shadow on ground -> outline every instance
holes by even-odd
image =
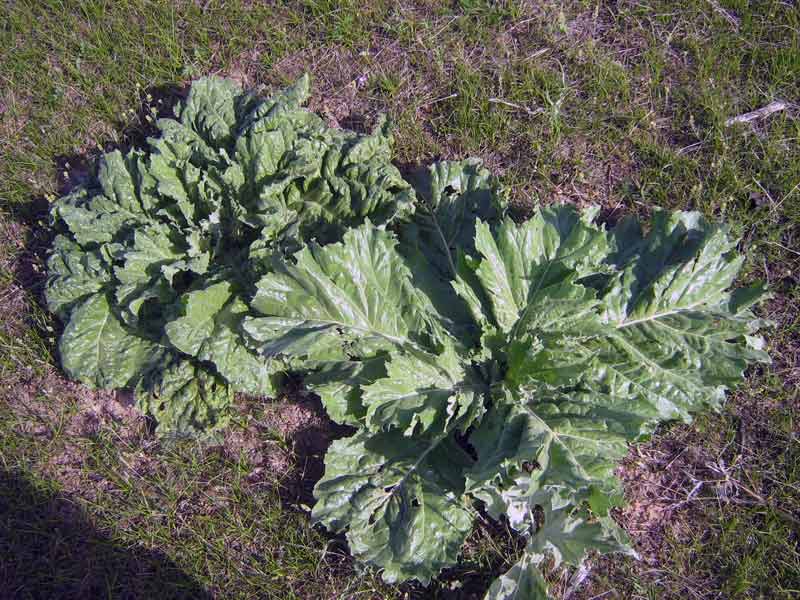
[[[7,223],[0,222],[0,235],[10,239],[0,239],[0,276],[6,261],[10,267],[11,291],[0,295],[0,313],[9,314],[9,307],[13,317],[39,335],[52,355],[56,350],[54,342],[60,335],[63,325],[56,319],[47,319],[44,315],[48,315],[44,294],[47,272],[46,263],[56,232],[50,224],[51,199],[41,195],[32,197],[26,202],[10,204],[0,196],[0,218],[7,219]],[[149,137],[158,136],[157,119],[172,118],[176,105],[187,96],[188,85],[168,84],[141,89],[141,101],[135,111],[123,115],[124,119],[115,124],[116,134],[113,139],[106,139],[98,146],[73,153],[55,156],[52,163],[53,189],[57,196],[67,195],[81,186],[92,185],[99,159],[103,154],[116,150],[126,153],[130,150],[145,147]],[[10,260],[3,256],[3,242],[17,241],[11,238],[20,238]],[[0,326],[0,333],[12,334],[17,332],[4,331]]]
[[[136,599],[154,598],[163,599],[202,599],[211,597],[196,581],[184,573],[162,553],[141,548],[124,548],[94,528],[81,509],[67,498],[15,472],[0,470],[0,599],[99,599],[103,598]]]

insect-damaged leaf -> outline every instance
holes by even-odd
[[[354,436],[334,442],[327,453],[325,475],[314,489],[318,500],[312,516],[336,532],[346,529],[351,552],[359,559],[382,568],[384,579],[391,582],[415,578],[426,583],[443,567],[454,562],[471,527],[473,517],[463,498],[463,472],[471,460],[450,437],[442,435],[432,437],[418,436],[408,438],[399,433],[372,434],[362,431]]]
[[[459,478],[451,508],[478,501],[495,517],[505,517],[529,542],[522,560],[492,586],[487,598],[543,598],[548,593],[538,566],[549,555],[558,563],[580,564],[588,551],[630,552],[624,535],[607,517],[608,509],[621,501],[620,486],[612,472],[631,442],[651,433],[661,419],[688,418],[693,411],[717,404],[750,363],[769,360],[755,331],[764,324],[749,311],[763,290],[758,286],[734,292],[730,287],[741,263],[726,232],[691,213],[658,216],[647,237],[625,220],[611,232],[591,223],[596,211],[580,213],[568,207],[551,207],[537,211],[528,222],[475,222],[475,243],[454,242],[455,269],[448,274],[443,261],[428,256],[452,245],[431,243],[436,227],[417,230],[427,252],[409,252],[409,243],[383,248],[386,264],[397,264],[396,253],[403,253],[417,291],[389,304],[385,285],[362,265],[342,280],[359,280],[360,298],[380,298],[373,306],[386,305],[378,316],[395,318],[416,300],[430,328],[410,345],[400,339],[375,346],[370,354],[355,335],[343,340],[344,329],[315,330],[314,348],[326,348],[336,338],[345,368],[325,370],[323,389],[337,391],[325,403],[347,413],[347,422],[358,427],[356,435],[334,447],[326,462],[326,474],[318,487],[315,514],[333,530],[347,530],[355,555],[382,569],[390,580],[413,576],[423,581],[455,559],[455,552],[437,553],[423,544],[425,524],[408,516],[409,496],[393,495],[384,478],[405,482],[406,469],[426,492],[420,506],[435,505],[435,496],[447,493],[442,485],[445,458],[470,450],[476,459],[459,462]],[[433,568],[408,567],[407,547],[413,547]],[[351,365],[368,357],[380,367],[366,377]],[[450,343],[454,322],[464,331],[478,330]],[[380,452],[369,452],[368,442],[389,439]],[[434,445],[440,440],[454,441],[447,450]],[[455,292],[469,310],[450,300]],[[434,273],[440,282],[427,276],[420,279],[418,272]],[[442,462],[434,469],[430,464],[437,454]],[[312,285],[297,286],[315,295]],[[391,282],[408,281],[406,274]]]

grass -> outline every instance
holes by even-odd
[[[290,493],[264,467],[258,468],[246,453],[205,447],[189,442],[165,447],[155,443],[145,428],[123,427],[113,422],[88,434],[71,429],[70,422],[87,408],[63,392],[55,414],[43,419],[38,409],[45,398],[33,399],[22,408],[0,410],[4,425],[0,455],[0,548],[0,569],[5,590],[14,585],[19,591],[10,597],[102,597],[191,598],[216,596],[238,598],[333,598],[340,594],[353,598],[392,597],[392,591],[372,577],[355,577],[342,549],[311,527],[306,513],[288,499]],[[62,482],[42,477],[41,466],[55,459]],[[33,420],[49,424],[32,434],[27,424]]]
[[[777,324],[768,337],[774,365],[752,374],[721,415],[703,415],[693,427],[671,426],[641,449],[647,474],[659,477],[680,502],[702,480],[699,494],[669,512],[668,524],[638,522],[640,543],[658,537],[656,562],[599,561],[577,597],[660,598],[792,598],[800,594],[797,518],[800,514],[798,428],[800,396],[800,149],[800,14],[791,3],[693,0],[602,3],[583,0],[560,2],[418,0],[414,2],[246,2],[17,0],[0,8],[0,302],[5,318],[0,331],[0,457],[2,461],[0,583],[16,597],[81,596],[79,569],[97,565],[90,592],[109,597],[132,595],[304,598],[373,597],[468,598],[509,562],[504,533],[478,528],[460,567],[429,590],[386,587],[370,574],[358,574],[338,541],[310,527],[305,514],[277,483],[251,476],[263,468],[256,455],[190,445],[165,449],[144,431],[130,437],[130,423],[106,418],[88,434],[75,431],[74,421],[94,409],[80,393],[57,382],[54,343],[58,325],[39,305],[46,200],[82,178],[97,152],[139,142],[186,81],[203,74],[222,72],[253,86],[276,87],[309,69],[317,84],[311,107],[333,121],[368,124],[382,111],[394,119],[399,163],[478,154],[503,178],[521,209],[535,202],[600,203],[611,218],[627,212],[648,213],[656,207],[694,209],[729,223],[748,256],[743,280],[767,279],[775,296],[762,311]],[[727,127],[726,120],[778,98],[795,105],[760,122]],[[631,483],[628,499],[660,506],[670,494],[647,498]],[[65,550],[77,544],[83,549],[74,566]]]
[[[205,590],[174,567],[174,563],[156,553],[132,552],[114,543],[94,529],[84,513],[56,491],[51,483],[31,475],[27,477],[17,472],[4,472],[0,475],[3,537],[1,543],[3,551],[0,567],[7,597],[57,597],[66,590],[77,589],[90,596],[118,595],[130,589],[132,579],[121,574],[135,573],[137,593],[146,593],[153,597],[202,597]],[[75,548],[81,549],[80,558],[76,559]],[[36,582],[35,588],[29,585],[31,580]]]

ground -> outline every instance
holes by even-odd
[[[460,563],[429,588],[384,585],[374,574],[359,572],[348,557],[345,542],[309,525],[310,488],[321,473],[320,456],[336,433],[312,397],[300,391],[272,400],[240,398],[236,423],[219,444],[160,443],[125,393],[96,392],[64,380],[54,345],[60,324],[42,308],[43,261],[49,241],[45,209],[52,198],[85,178],[97,153],[142,142],[157,115],[166,114],[192,78],[214,72],[267,92],[309,71],[315,87],[311,107],[334,125],[364,130],[383,112],[394,121],[398,165],[415,165],[439,158],[478,156],[507,184],[520,214],[536,203],[600,204],[607,219],[634,212],[645,216],[656,207],[695,209],[730,224],[747,259],[742,281],[766,280],[774,294],[760,312],[775,324],[767,334],[773,365],[751,371],[720,414],[699,414],[693,425],[665,425],[652,439],[632,447],[620,470],[629,504],[615,516],[633,538],[641,559],[609,557],[590,561],[588,574],[550,573],[557,596],[565,599],[634,598],[797,598],[800,589],[800,106],[800,9],[795,1],[694,0],[584,1],[296,1],[14,0],[0,9],[0,598],[479,598],[494,576],[508,567],[519,547],[501,524],[485,521],[472,534]],[[784,110],[747,123],[727,125],[726,120],[776,101],[786,102]]]

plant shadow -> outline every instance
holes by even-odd
[[[46,261],[56,233],[50,223],[51,200],[41,194],[30,198],[28,202],[9,204],[0,198],[0,217],[8,217],[22,237],[21,249],[10,259],[12,285],[25,294],[28,308],[19,318],[45,342],[52,356],[56,353],[53,340],[59,337],[63,325],[55,318],[48,317],[44,293],[47,276]],[[96,175],[98,160],[104,153],[118,150],[124,153],[132,149],[145,147],[148,137],[157,135],[159,131],[155,124],[158,119],[172,116],[175,105],[185,97],[188,91],[188,85],[167,84],[142,89],[138,109],[130,112],[127,119],[115,123],[116,139],[103,141],[100,145],[82,152],[58,155],[53,158],[52,165],[54,191],[60,196],[68,194],[80,186],[91,185]]]
[[[0,599],[55,599],[116,598],[203,599],[212,597],[198,582],[184,572],[171,560],[161,552],[149,549],[123,546],[95,528],[81,509],[67,497],[14,471],[0,470]]]

